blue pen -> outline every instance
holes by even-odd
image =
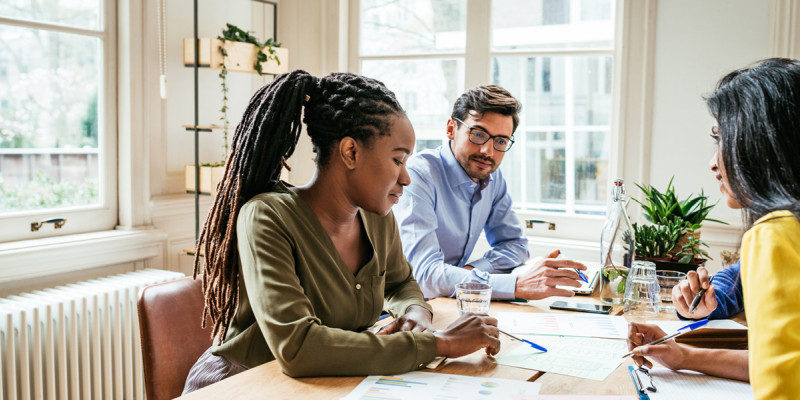
[[[585,283],[589,283],[588,279],[582,271],[578,269],[574,269],[577,274],[579,275],[580,279],[584,281]],[[557,258],[560,258],[561,256],[561,252],[562,251],[558,250],[559,252]]]
[[[502,330],[498,330],[502,333],[513,339],[529,344],[532,347],[543,352],[549,351],[545,348],[530,341],[525,339],[519,338],[506,332]]]
[[[639,395],[639,400],[649,400],[649,396],[645,392],[643,386],[640,381],[635,371],[633,366],[628,366],[629,372],[633,380],[636,389]]]
[[[662,338],[646,344],[644,345],[654,345],[659,344],[688,332],[692,331],[708,323],[710,321],[707,319],[694,322],[680,328],[675,332]],[[633,355],[633,351],[632,351],[622,356],[624,358]]]

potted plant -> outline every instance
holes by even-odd
[[[724,222],[706,217],[716,204],[708,204],[708,197],[702,192],[698,195],[691,194],[684,200],[679,199],[673,185],[674,176],[669,182],[666,190],[662,192],[652,186],[635,184],[644,194],[644,200],[632,199],[642,206],[644,217],[651,225],[633,223],[636,247],[636,258],[653,261],[659,269],[670,269],[686,272],[697,268],[711,258],[705,248],[709,246],[700,239],[700,229],[704,220],[728,224]]]
[[[202,163],[199,168],[200,182],[200,193],[214,195],[218,183],[224,175],[224,161],[229,150],[228,141],[229,122],[228,117],[228,92],[227,77],[228,71],[236,71],[256,73],[260,75],[269,74],[279,74],[288,72],[288,66],[280,60],[288,58],[288,50],[280,48],[281,44],[276,42],[271,38],[261,42],[250,32],[244,30],[232,24],[228,23],[216,39],[199,38],[199,66],[220,69],[219,76],[221,80],[222,103],[220,120],[223,122],[221,126],[214,125],[200,128],[206,131],[221,129],[223,138],[223,152],[221,160],[211,163]],[[195,165],[185,165],[185,187],[187,192],[194,192],[195,184]],[[194,61],[194,47],[192,39],[184,39],[184,65],[193,67]]]

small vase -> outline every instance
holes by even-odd
[[[627,276],[629,272],[629,268],[622,266],[616,266],[612,267],[603,267],[601,270],[601,277],[600,298],[603,303],[614,305],[619,305],[623,304],[626,285]]]

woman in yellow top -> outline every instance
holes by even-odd
[[[650,363],[641,356],[649,356],[671,369],[691,369],[713,375],[751,381],[756,399],[796,399],[800,392],[800,61],[788,59],[768,59],[725,76],[706,102],[717,123],[711,134],[719,147],[710,165],[728,207],[742,209],[748,228],[741,242],[741,272],[748,325],[748,351],[688,348],[671,341],[655,346],[637,346],[664,336],[664,332],[654,326],[632,323],[629,338],[637,363]]]
[[[491,355],[499,351],[497,320],[484,315],[466,315],[441,332],[433,329],[431,312],[402,252],[396,221],[391,212],[410,180],[405,164],[416,143],[413,128],[394,94],[379,81],[347,73],[335,73],[319,79],[299,70],[281,76],[256,92],[234,134],[231,152],[227,159],[224,176],[198,243],[206,256],[202,267],[195,262],[195,272],[202,270],[206,304],[205,311],[213,325],[214,345],[200,357],[187,378],[185,393],[275,359],[288,376],[395,374],[420,368],[438,356],[459,357],[483,348]],[[293,152],[304,122],[316,155],[316,173],[305,186],[291,187],[278,181],[282,167]],[[385,306],[396,319],[374,334],[370,329]]]

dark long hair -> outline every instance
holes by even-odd
[[[722,162],[731,192],[743,207],[747,225],[751,226],[756,220],[773,211],[789,209],[800,222],[800,61],[782,58],[771,58],[730,73],[720,80],[715,91],[707,100],[708,109],[718,122],[720,141],[720,151]]]
[[[194,277],[200,272],[200,254],[206,254],[202,264],[205,301],[203,324],[208,316],[213,324],[212,337],[223,340],[238,303],[239,258],[237,249],[236,222],[241,207],[256,194],[270,191],[278,181],[285,160],[293,154],[301,132],[301,114],[305,107],[304,118],[314,149],[318,169],[328,164],[333,147],[344,137],[351,137],[370,146],[375,136],[388,134],[389,116],[405,113],[393,94],[380,81],[348,73],[336,73],[317,79],[301,69],[280,76],[256,92],[251,99],[233,137],[231,151],[226,161],[224,178],[219,184],[215,200],[202,230],[194,263]]]

